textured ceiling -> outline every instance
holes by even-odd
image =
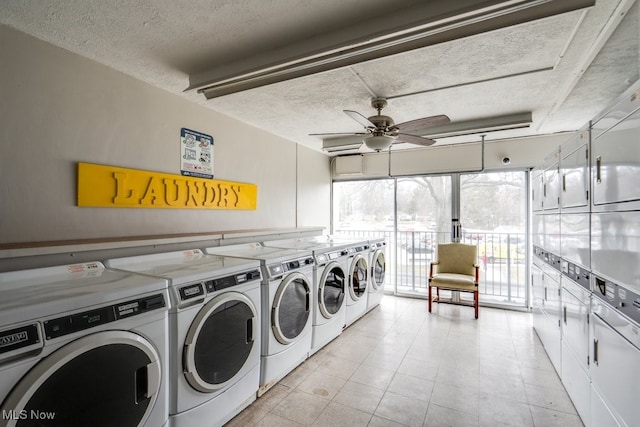
[[[226,64],[275,55],[294,40],[321,40],[323,34],[333,42],[371,27],[371,31],[399,23],[423,2],[419,0],[325,0],[319,3],[302,0],[245,0],[176,2],[168,0],[111,1],[91,0],[44,2],[36,0],[3,0],[0,4],[0,22],[41,39],[104,64],[163,89],[267,131],[320,151],[323,140],[307,134],[326,132],[355,132],[363,129],[343,113],[344,109],[357,110],[366,116],[374,114],[369,102],[373,95],[390,98],[386,113],[399,122],[437,114],[446,114],[455,122],[521,112],[533,112],[531,128],[487,134],[488,139],[572,131],[581,127],[640,76],[640,7],[630,0],[597,0],[595,7],[529,22],[331,71],[266,86],[209,100],[195,91],[184,91],[189,85],[189,76]],[[476,136],[438,139],[438,144],[479,140]]]

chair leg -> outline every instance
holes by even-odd
[[[479,309],[479,298],[478,291],[475,291],[474,294],[474,301],[475,315],[475,319],[478,319]]]
[[[428,288],[428,311],[431,312],[432,310],[432,288],[430,285]]]

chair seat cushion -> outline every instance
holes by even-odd
[[[474,282],[474,276],[451,273],[438,273],[433,276],[430,285],[431,286],[447,289],[464,290],[472,292],[477,290],[477,287]]]

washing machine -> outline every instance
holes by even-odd
[[[386,271],[386,241],[384,237],[379,238],[373,238],[369,240],[369,244],[370,256],[369,260],[370,272],[370,279],[368,288],[367,303],[367,312],[378,306],[384,294],[384,290]]]
[[[71,427],[102,426],[163,426],[168,424],[168,363],[168,303],[167,282],[161,279],[106,269],[100,261],[87,263],[0,273],[0,426],[60,426]]]
[[[168,280],[171,305],[169,313],[170,383],[169,412],[171,427],[219,426],[225,423],[256,399],[259,384],[260,362],[260,288],[261,276],[259,262],[204,254],[200,249],[189,250],[107,260],[106,264],[110,267],[143,274]]]
[[[265,246],[285,248],[311,250],[315,261],[313,269],[313,288],[314,294],[312,326],[312,339],[310,355],[315,353],[335,338],[340,335],[346,324],[346,304],[345,300],[347,283],[347,273],[352,250],[348,249],[350,244],[331,241],[324,237],[309,238],[269,241],[264,242]]]
[[[256,260],[260,261],[262,273],[261,300],[263,315],[261,333],[262,344],[261,359],[260,385],[258,396],[262,395],[307,358],[311,348],[312,336],[312,308],[313,295],[312,278],[314,261],[311,251],[266,247],[258,242],[209,248],[205,249],[206,253]]]
[[[345,244],[351,256],[347,271],[348,285],[346,295],[346,326],[348,327],[365,314],[367,310],[368,284],[370,280],[369,275],[369,264],[370,252],[368,239],[355,236],[331,235],[327,237],[328,241],[338,244]]]

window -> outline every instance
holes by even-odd
[[[333,232],[363,236],[383,236],[387,238],[388,283],[396,294],[427,294],[429,264],[435,257],[438,243],[451,241],[451,218],[459,218],[462,225],[462,241],[477,245],[481,267],[481,302],[490,302],[495,304],[524,306],[528,304],[526,280],[527,262],[527,172],[521,171],[439,175],[361,181],[333,182]]]
[[[397,205],[398,219],[397,224],[398,256],[395,261],[398,273],[396,277],[396,287],[398,293],[420,293],[426,295],[427,291],[429,263],[434,259],[437,243],[450,241],[451,207],[451,176],[421,176],[423,177],[399,178],[397,182]]]

